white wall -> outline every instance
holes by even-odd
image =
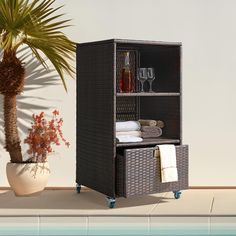
[[[169,41],[181,41],[183,45],[183,90],[184,94],[183,105],[183,129],[184,143],[190,144],[190,185],[236,186],[236,156],[234,148],[234,143],[236,131],[236,111],[235,107],[236,97],[235,91],[236,87],[236,49],[235,45],[236,39],[236,16],[235,11],[236,1],[231,0],[120,0],[57,0],[57,4],[66,4],[62,11],[67,13],[66,17],[72,18],[73,27],[66,29],[65,33],[75,41],[80,42],[92,41],[110,38],[122,38]],[[52,171],[49,186],[74,186],[75,172],[75,81],[68,79],[69,94],[64,93],[62,86],[55,85],[34,91],[26,91],[25,95],[35,95],[41,98],[48,98],[60,101],[48,101],[49,106],[60,108],[66,124],[65,134],[72,144],[70,149],[62,148],[57,151],[61,154],[50,160]],[[6,153],[0,149],[0,186],[8,186],[5,176],[5,164],[8,159]]]

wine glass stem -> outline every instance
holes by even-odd
[[[152,87],[152,81],[149,81],[150,86],[149,91],[149,92],[153,92]]]
[[[144,87],[144,82],[141,82],[141,92],[144,92],[144,88],[143,85]]]

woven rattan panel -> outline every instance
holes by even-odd
[[[118,196],[122,196],[127,197],[135,195],[143,195],[148,194],[154,191],[155,186],[154,185],[154,181],[156,173],[155,169],[156,167],[156,160],[153,156],[153,148],[142,148],[138,149],[126,149],[123,156],[118,155],[117,160],[117,167],[119,168],[117,172],[117,192]]]
[[[154,178],[155,187],[154,192],[163,192],[174,191],[183,190],[188,188],[188,162],[189,164],[188,157],[188,146],[186,145],[182,145],[180,146],[176,146],[176,157],[177,161],[178,177],[178,182],[161,183],[160,166],[160,158],[157,159],[157,174],[155,180]]]
[[[88,187],[110,196],[114,196],[115,192],[115,170],[114,137],[114,59],[114,44],[112,43],[106,44],[78,45],[77,52],[77,138],[77,171],[76,178],[77,182]]]
[[[117,121],[133,120],[137,120],[138,118],[137,103],[137,98],[133,97],[117,97],[116,104],[116,117]],[[129,51],[130,53],[130,63],[131,73],[133,74],[134,78],[134,87],[136,88],[138,85],[135,79],[137,63],[137,58],[138,52],[134,50],[123,49],[119,49],[118,51],[117,49],[116,60],[116,86],[117,92],[120,92],[120,81],[122,73],[122,69],[124,65],[125,56],[125,52]]]
[[[172,191],[186,189],[188,188],[188,146],[185,145],[181,146],[176,146],[176,151],[178,174],[178,178],[179,178],[177,182],[163,183],[161,182],[160,171],[160,158],[153,158],[153,148],[148,148],[128,149],[124,151],[124,156],[118,155],[117,158],[117,178],[116,187],[117,195],[127,197],[137,195],[143,195],[152,193]]]
[[[137,120],[138,119],[137,108],[137,101],[136,103],[137,98],[133,97],[117,97],[116,102],[116,117],[117,121],[133,120]]]

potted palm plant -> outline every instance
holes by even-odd
[[[24,91],[25,69],[23,61],[20,60],[17,53],[19,49],[22,45],[26,45],[31,50],[33,54],[47,70],[48,66],[44,58],[46,56],[54,67],[63,83],[65,89],[67,91],[64,74],[66,73],[72,76],[74,71],[69,61],[73,59],[76,44],[66,37],[60,30],[69,26],[68,23],[71,20],[61,20],[62,14],[55,14],[62,7],[53,8],[52,5],[56,0],[0,0],[0,47],[3,51],[3,55],[0,61],[0,92],[3,96],[4,123],[5,139],[5,148],[10,156],[10,162],[7,166],[25,164],[22,155],[20,138],[18,133],[17,120],[17,95],[19,95]],[[18,172],[15,176],[20,175]]]

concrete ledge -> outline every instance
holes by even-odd
[[[116,207],[113,209],[109,209],[104,195],[94,191],[83,190],[80,194],[77,194],[75,190],[46,190],[41,195],[33,197],[16,197],[12,191],[0,191],[0,216],[135,216],[139,217],[146,216],[202,216],[236,216],[236,190],[189,190],[183,191],[180,199],[175,200],[172,193],[161,193],[144,196],[127,198],[117,198],[116,203]]]
[[[181,199],[175,200],[172,193],[162,193],[139,197],[126,198],[118,198],[114,209],[108,209],[105,196],[94,191],[83,191],[78,195],[75,190],[46,190],[40,196],[34,197],[16,197],[12,191],[7,190],[0,192],[0,235],[213,235],[220,235],[220,232],[236,235],[236,190],[189,190],[183,191]]]

